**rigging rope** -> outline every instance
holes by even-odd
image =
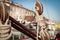
[[[36,40],[38,40],[39,34],[38,36],[39,30],[38,23],[36,29],[37,33],[36,36],[37,34]],[[39,17],[38,13],[36,11],[36,17]],[[38,0],[35,1],[38,2]]]
[[[7,23],[9,19],[10,18],[8,18],[5,23],[4,26],[0,21],[0,28],[1,26],[0,30],[1,28],[0,34],[1,32],[0,36],[1,34],[0,39],[6,40],[10,38],[12,34],[10,31],[12,31],[10,29],[10,25],[7,24]],[[4,20],[6,15],[5,14],[5,5],[2,0],[1,4],[3,8],[2,7],[3,11],[3,14],[1,15],[5,16],[3,18]],[[10,32],[10,33],[9,34],[9,32]]]
[[[46,0],[44,0],[44,2],[46,6],[46,10],[48,14],[49,20],[49,24],[47,25],[50,25],[51,29],[49,30],[52,30],[52,24],[50,20],[51,20],[51,18],[49,14],[48,7],[47,8]]]
[[[48,15],[48,16],[50,20],[50,17],[48,9],[46,2],[46,0],[44,0],[44,3],[46,7],[46,11]]]

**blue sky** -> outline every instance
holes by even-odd
[[[42,11],[44,11],[43,14],[46,18],[50,19],[57,23],[60,23],[60,0],[46,0],[46,5],[44,0],[38,0],[39,2],[43,4],[43,6],[44,10]],[[27,8],[34,11],[34,5],[36,0],[12,0],[12,1],[22,5],[26,8]]]

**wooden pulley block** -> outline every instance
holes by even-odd
[[[41,15],[43,12],[43,5],[37,1],[36,0],[35,8],[38,14]]]

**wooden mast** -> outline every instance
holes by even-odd
[[[36,33],[37,37],[36,40],[38,40],[38,38],[39,34],[38,36],[39,30],[39,24],[40,16],[42,15],[43,11],[43,7],[41,3],[40,4],[38,0],[36,0],[35,7],[36,13],[36,17],[37,25],[37,29],[36,27],[37,35]]]

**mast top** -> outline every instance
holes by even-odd
[[[38,0],[36,0],[35,7],[35,8],[39,15],[41,15],[43,12],[43,5],[41,3],[40,4]]]

